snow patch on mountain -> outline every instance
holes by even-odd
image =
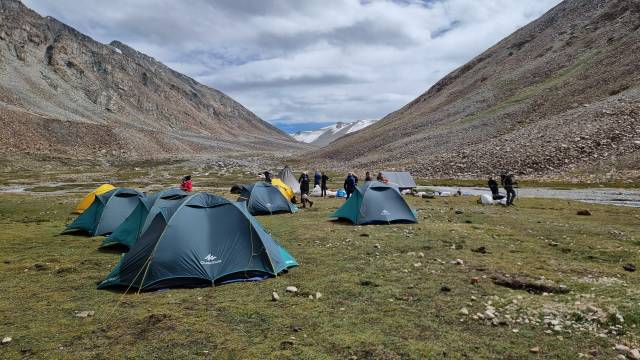
[[[369,120],[360,120],[353,122],[346,123],[344,122],[338,122],[332,125],[327,126],[317,130],[305,131],[300,131],[290,135],[298,141],[308,143],[319,146],[324,146],[346,135],[360,130],[376,122],[376,119],[371,119]]]

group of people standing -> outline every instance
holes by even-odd
[[[508,206],[515,205],[513,204],[516,194],[514,187],[514,174],[502,174],[500,177],[501,184],[506,192],[506,205]],[[498,184],[496,180],[489,176],[488,185],[492,193],[493,200],[501,200],[505,198],[505,196],[500,194]]]

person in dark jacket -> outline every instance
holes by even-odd
[[[322,171],[321,180],[321,195],[322,197],[326,197],[327,192],[328,188],[327,183],[329,179],[329,177],[323,172]]]
[[[348,199],[355,190],[356,188],[356,180],[354,176],[351,172],[349,172],[344,182],[344,187],[346,194],[346,199]]]
[[[314,175],[314,189],[316,186],[320,186],[322,175],[323,174],[319,171],[317,169]]]
[[[507,194],[507,199],[506,204],[507,206],[511,205],[515,205],[513,203],[516,196],[516,193],[514,189],[514,185],[513,174],[509,174],[505,176],[503,184]]]
[[[497,181],[491,177],[490,176],[488,182],[488,186],[492,192],[492,196],[493,200],[500,200],[504,198],[504,196],[499,193],[499,189]]]
[[[264,173],[263,173],[265,177],[265,182],[270,183],[272,182],[272,176],[270,172],[268,171],[264,171]]]
[[[370,172],[368,170],[365,175],[365,182],[373,181],[373,179]]]
[[[299,178],[300,188],[302,203],[302,207],[306,209],[306,203],[308,202],[310,207],[314,206],[313,205],[313,203],[309,198],[309,192],[310,180],[308,175],[307,172],[303,172]]]

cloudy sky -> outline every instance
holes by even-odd
[[[435,82],[518,28],[530,22],[557,4],[560,0],[234,0],[54,0],[23,0],[25,4],[43,15],[51,15],[102,42],[119,40],[208,85],[227,93],[264,119],[277,124],[288,124],[287,130],[308,128],[309,124],[379,118],[399,108],[425,91]]]

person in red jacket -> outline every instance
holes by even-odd
[[[193,187],[192,188],[192,183],[191,176],[187,176],[183,177],[181,182],[180,189],[187,192],[191,192]]]

